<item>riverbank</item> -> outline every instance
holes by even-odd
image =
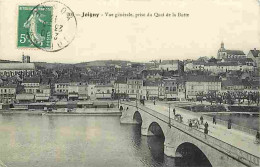
[[[119,116],[123,113],[116,108],[107,108],[109,109],[101,108],[87,108],[83,109],[79,108],[74,109],[68,112],[66,108],[62,108],[64,109],[59,109],[51,111],[37,110],[22,110],[18,111],[12,110],[2,110],[1,114],[24,114],[41,115],[104,115]]]
[[[236,129],[238,129],[242,131],[250,131],[252,130],[259,131],[259,115],[240,114],[225,114],[219,113],[211,114],[207,113],[209,114],[205,114],[204,117],[207,116],[211,118],[211,120],[212,122],[214,115],[216,119],[216,123],[223,124],[221,125],[227,126],[228,119],[232,121],[232,125],[234,125]],[[257,132],[253,132],[254,135]]]
[[[234,106],[215,104],[211,105],[199,104],[191,104],[193,105],[185,106],[181,106],[179,107],[193,112],[199,112],[203,113],[203,112],[207,113],[214,112],[214,113],[219,112],[239,112],[244,113],[242,112],[252,113],[257,114],[255,113],[260,113],[260,110],[258,106]]]

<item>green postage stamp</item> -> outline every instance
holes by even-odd
[[[52,6],[19,6],[18,17],[18,28],[17,47],[20,48],[39,48],[48,49],[51,47],[52,33],[52,20],[53,10]]]

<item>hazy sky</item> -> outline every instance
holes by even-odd
[[[152,14],[156,12],[161,13],[188,13],[189,17],[185,18],[175,17],[167,17],[157,18],[153,17],[135,18],[108,18],[103,16],[98,18],[83,18],[77,15],[77,31],[76,36],[72,43],[67,47],[57,52],[48,52],[41,50],[17,49],[17,31],[18,5],[35,5],[45,1],[27,0],[0,0],[0,59],[21,60],[21,54],[30,55],[32,61],[60,62],[71,63],[105,59],[120,60],[145,61],[156,59],[195,59],[201,56],[216,56],[218,50],[220,46],[221,41],[224,41],[226,49],[237,49],[242,50],[247,54],[249,50],[255,48],[260,49],[260,0],[94,0],[66,0],[60,1],[72,9],[74,13],[82,15],[82,12],[88,12],[104,14],[105,12],[116,13],[120,12],[143,13],[147,14],[148,12]]]

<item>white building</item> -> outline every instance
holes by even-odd
[[[51,89],[49,85],[41,85],[39,86],[39,90],[36,94],[35,97],[35,101],[49,101],[51,94]]]
[[[0,76],[7,76],[9,77],[17,75],[22,76],[33,76],[35,73],[35,67],[34,63],[0,63]]]
[[[68,99],[71,100],[69,99],[75,100],[79,99],[80,100],[87,100],[88,98],[88,85],[84,83],[70,83],[70,85],[68,87]]]
[[[142,99],[143,97],[142,86],[143,88],[143,80],[139,78],[130,78],[132,79],[128,79],[127,82],[127,93],[129,98],[132,99]]]
[[[179,61],[177,60],[164,60],[166,61],[162,61],[159,65],[159,69],[161,70],[170,71],[175,71],[179,70]]]
[[[61,93],[68,94],[68,92],[69,82],[62,82],[60,83],[55,83],[55,93]]]
[[[144,81],[144,84],[142,88],[142,93],[143,99],[150,100],[154,100],[159,98],[159,82],[149,81]]]
[[[93,84],[89,84],[88,87],[88,97],[92,100],[96,99],[96,92],[95,85]]]
[[[25,79],[24,79],[21,85],[25,86],[24,87],[25,93],[29,94],[33,94],[36,95],[34,94],[39,93],[40,87],[40,78],[27,78]]]
[[[16,95],[16,85],[6,85],[4,86],[0,86],[0,103],[11,103],[15,101]]]
[[[96,99],[110,99],[112,98],[114,93],[114,89],[113,85],[96,85],[95,87]]]
[[[188,76],[186,79],[185,87],[186,89],[186,99],[196,98],[196,95],[200,94],[204,94],[205,95],[209,92],[217,92],[221,91],[221,83],[220,79],[217,78],[212,76]]]

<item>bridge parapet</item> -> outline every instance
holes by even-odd
[[[206,135],[202,132],[196,129],[190,127],[171,118],[171,122],[170,126],[177,129],[190,136],[204,143],[229,156],[246,165],[247,166],[259,166],[259,164],[260,158],[247,152],[218,139],[212,136],[208,135]],[[154,110],[144,106],[140,105],[137,106],[139,112],[140,111],[145,112],[145,113],[150,115],[161,121],[166,123],[167,125],[169,122],[169,117]],[[132,102],[123,102],[122,104],[126,105],[127,106],[136,108],[136,104],[130,103]]]

